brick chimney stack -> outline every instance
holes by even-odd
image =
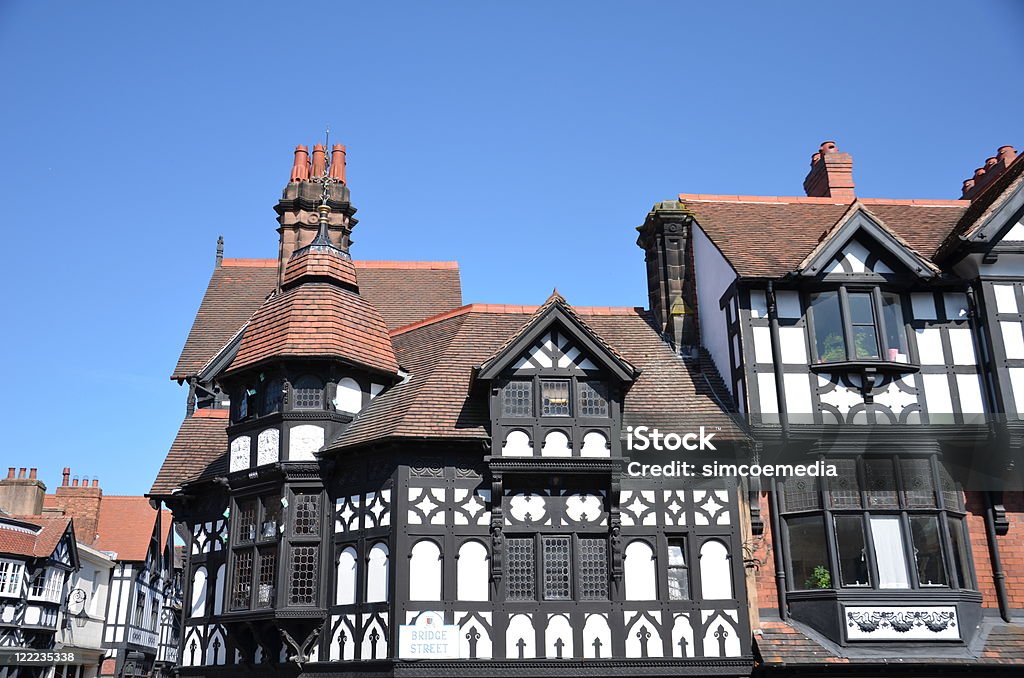
[[[813,154],[811,160],[811,169],[804,181],[803,185],[806,195],[810,197],[829,197],[849,201],[853,201],[855,197],[852,170],[852,156],[847,153],[840,153],[834,141],[827,141],[821,144],[819,151]]]
[[[975,170],[973,177],[963,182],[961,199],[972,200],[979,195],[1001,175],[1017,158],[1018,154],[1014,147],[1009,145],[998,148],[996,156],[987,158],[984,166]]]
[[[63,478],[62,485],[58,487],[52,501],[53,507],[63,510],[64,514],[74,519],[76,535],[79,541],[90,546],[96,539],[100,506],[102,499],[102,491],[99,485],[98,478],[94,478],[90,484],[88,477],[81,481],[77,476],[72,479],[70,468],[65,467],[63,471]]]
[[[46,487],[37,477],[37,468],[28,469],[24,468],[17,469],[9,466],[7,477],[0,481],[0,509],[10,514],[25,515],[38,515],[42,513],[43,503]]]

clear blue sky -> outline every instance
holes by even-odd
[[[287,180],[294,146],[318,141],[326,124],[349,149],[349,180],[360,218],[353,255],[369,259],[458,259],[467,301],[540,304],[555,286],[577,305],[645,305],[645,279],[634,230],[652,204],[681,192],[799,195],[811,152],[826,138],[853,154],[857,194],[870,197],[958,198],[960,184],[1001,144],[1023,145],[1024,4],[1015,2],[726,2],[108,3],[5,2],[0,5],[3,260],[7,267],[0,346],[6,383],[0,402],[6,416],[0,443],[0,465],[37,466],[52,489],[66,464],[78,475],[99,476],[107,494],[146,492],[185,412],[185,391],[168,379],[212,269],[217,235],[224,234],[229,257],[275,257],[274,204]]]

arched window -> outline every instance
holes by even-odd
[[[311,376],[303,376],[294,383],[292,391],[292,405],[293,409],[323,409],[323,384],[318,378]]]
[[[279,411],[283,397],[283,383],[281,379],[275,378],[266,383],[263,393],[260,414],[265,415]]]
[[[442,569],[440,549],[436,543],[430,540],[424,539],[414,545],[411,551],[409,593],[410,600],[417,600],[436,601],[441,600],[441,591]]]
[[[388,598],[389,560],[389,552],[387,547],[383,542],[378,542],[371,547],[367,560],[366,602],[386,602]]]
[[[353,547],[349,546],[342,550],[339,555],[337,567],[337,581],[336,604],[343,605],[356,603],[357,552]]]
[[[465,601],[487,601],[489,597],[488,574],[488,555],[486,547],[479,541],[471,540],[463,543],[459,549],[457,568],[457,599]]]
[[[207,596],[207,571],[205,567],[200,566],[195,571],[192,579],[191,596],[190,617],[196,617],[203,616],[205,612]]]
[[[338,382],[334,402],[335,408],[339,411],[353,413],[359,412],[362,406],[362,391],[358,383],[353,379],[349,377],[345,377]]]
[[[712,539],[705,542],[700,549],[700,559],[701,593],[704,600],[730,599],[733,595],[732,571],[727,547],[720,541]]]

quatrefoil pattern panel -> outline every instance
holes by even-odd
[[[384,489],[378,492],[367,492],[364,513],[364,529],[379,527],[384,527],[390,525],[391,489]]]
[[[484,489],[454,488],[454,510],[453,519],[455,525],[468,525],[485,526],[489,525],[491,513],[489,509],[490,501],[490,490]]]
[[[361,513],[362,496],[357,494],[336,499],[335,510],[335,533],[345,533],[358,530],[360,526],[359,521]]]
[[[620,497],[621,521],[623,526],[653,526],[658,524],[658,514],[656,502],[656,492],[652,490],[622,490]]]
[[[699,525],[731,525],[731,517],[730,494],[725,490],[697,490],[693,492],[694,515],[694,524]]]
[[[446,513],[445,488],[409,487],[408,495],[407,523],[411,525],[444,525]]]
[[[606,495],[603,491],[587,492],[571,490],[555,490],[540,492],[514,492],[507,494],[505,502],[505,526],[539,526],[562,527],[607,526],[608,513],[606,503]]]

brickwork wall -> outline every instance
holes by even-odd
[[[56,488],[55,498],[48,505],[63,509],[66,515],[73,518],[77,540],[88,545],[94,543],[97,532],[98,521],[102,492],[99,487],[85,486],[61,486]]]
[[[774,536],[771,530],[771,523],[770,504],[767,492],[761,492],[758,496],[761,514],[764,525],[764,530],[761,536],[753,538],[751,551],[747,556],[754,563],[754,567],[748,570],[748,587],[756,593],[756,604],[755,609],[778,609],[778,599],[775,578],[775,563],[773,555],[773,542]]]
[[[1005,583],[1011,609],[1024,610],[1024,494],[1018,492],[1004,494],[1004,505],[1010,526],[1006,535],[996,537],[1002,566],[1006,576]],[[983,595],[983,608],[998,608],[993,572],[985,525],[985,503],[983,494],[975,492],[966,492],[965,500],[972,555],[979,589]]]

